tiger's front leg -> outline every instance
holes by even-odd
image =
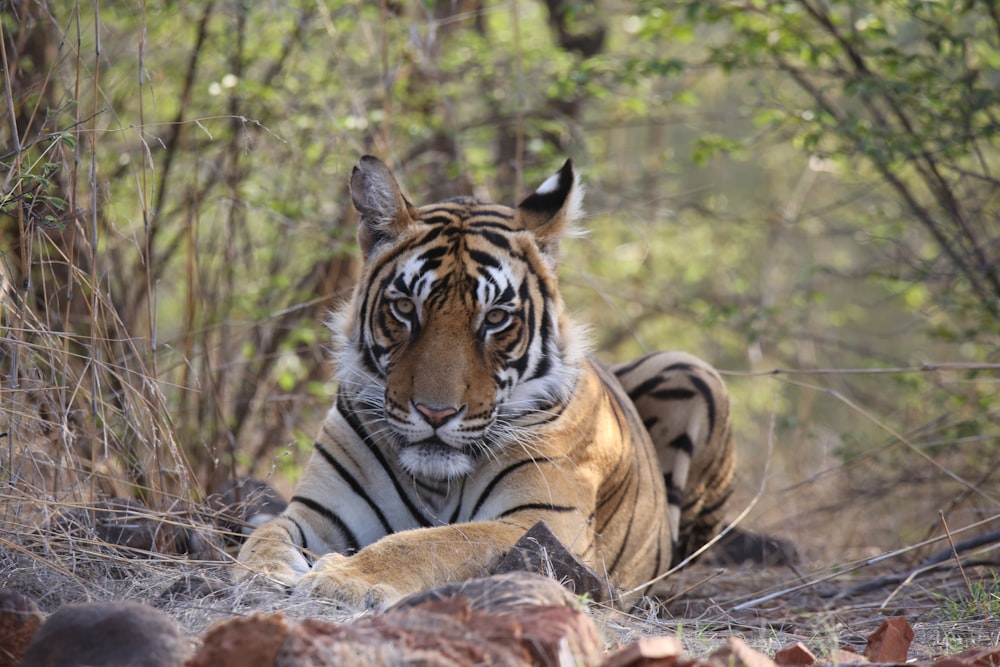
[[[310,571],[311,567],[294,536],[300,530],[293,521],[285,516],[279,516],[255,530],[242,547],[237,558],[241,566],[235,569],[233,576],[236,581],[244,581],[255,575],[259,575],[281,586],[292,587],[296,585],[302,576]]]
[[[388,535],[351,556],[334,553],[326,554],[316,561],[311,570],[300,577],[295,584],[295,589],[310,595],[341,601],[353,607],[381,610],[409,595],[437,586],[489,574],[501,558],[526,533],[527,527],[514,522],[489,521],[410,530]]]

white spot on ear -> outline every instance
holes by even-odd
[[[549,177],[541,186],[537,188],[536,192],[543,195],[558,190],[560,174],[556,173]]]

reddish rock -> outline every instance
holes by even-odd
[[[278,653],[286,639],[289,632],[289,627],[281,614],[272,614],[230,619],[219,623],[210,628],[203,637],[202,645],[193,658],[186,663],[185,667],[273,667]]]
[[[135,602],[115,601],[64,606],[51,615],[42,625],[24,656],[21,667],[73,667],[79,665],[99,665],[103,667],[180,667],[191,652],[189,643],[174,620],[162,611]]]
[[[393,664],[418,664],[436,667],[455,667],[476,664],[516,667],[560,665],[599,665],[603,658],[601,640],[592,620],[579,610],[568,606],[539,606],[522,608],[513,613],[491,613],[474,608],[467,597],[453,597],[442,600],[428,600],[418,605],[391,610],[382,615],[364,618],[347,625],[336,625],[317,620],[308,620],[292,628],[275,661],[276,667],[321,667],[346,664],[359,667]]]
[[[354,667],[377,667],[394,664],[420,664],[429,667],[447,667],[476,664],[509,665],[524,665],[523,658],[514,646],[504,646],[496,650],[474,635],[471,628],[466,636],[456,636],[456,631],[464,626],[458,618],[453,625],[440,615],[433,619],[409,612],[397,614],[386,624],[382,616],[372,617],[347,625],[339,626],[313,619],[307,620],[292,629],[275,662],[275,667],[331,667],[350,664]]]
[[[0,594],[0,667],[18,667],[42,621],[42,616],[35,602],[14,589],[1,589]]]
[[[586,614],[574,608],[563,606],[550,606],[527,609],[519,613],[514,617],[521,626],[521,642],[531,658],[530,664],[543,666],[580,665],[599,665],[603,659],[603,643],[592,619]]]
[[[832,650],[828,656],[828,661],[836,665],[843,664],[856,664],[868,662],[867,658],[859,653],[851,647],[847,646]]]
[[[777,664],[783,667],[788,667],[807,666],[815,664],[817,660],[817,656],[810,651],[805,645],[800,642],[794,642],[783,647],[776,652],[774,659]]]
[[[973,667],[973,663],[967,660],[951,656],[940,658],[932,662],[932,667]]]
[[[750,648],[743,640],[736,637],[730,637],[724,644],[710,655],[711,658],[731,667],[775,667],[776,663],[766,656]]]
[[[966,661],[979,667],[994,667],[1000,664],[1000,647],[985,647],[969,649],[949,657]]]
[[[868,638],[864,654],[869,661],[883,663],[902,663],[906,662],[910,645],[914,637],[914,631],[906,619],[901,616],[896,616],[885,620],[879,628],[872,634]]]
[[[682,652],[681,642],[672,636],[661,636],[641,639],[636,642],[617,649],[606,656],[602,667],[670,667],[675,664]]]

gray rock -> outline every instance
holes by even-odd
[[[122,601],[67,605],[55,612],[43,623],[24,656],[20,667],[181,667],[192,652],[191,644],[183,635],[179,626],[167,614],[151,607],[133,602]]]

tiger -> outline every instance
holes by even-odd
[[[588,351],[585,330],[568,316],[556,282],[561,239],[571,234],[581,211],[582,188],[571,160],[514,208],[469,196],[418,207],[409,203],[389,168],[375,156],[363,156],[349,178],[350,194],[359,219],[360,276],[349,302],[333,317],[336,396],[286,510],[254,531],[239,551],[237,580],[259,577],[271,583],[359,608],[382,609],[405,597],[437,586],[487,575],[528,530],[543,520],[557,539],[603,578],[623,605],[648,591],[652,581],[713,536],[732,488],[734,461],[728,392],[718,373],[700,358],[681,352],[656,352],[630,362],[605,366]]]

